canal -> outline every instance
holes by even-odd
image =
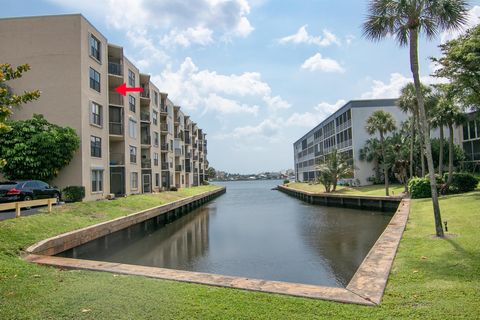
[[[341,287],[346,286],[368,252],[389,222],[391,216],[376,212],[311,205],[277,191],[270,190],[281,181],[247,181],[218,183],[227,187],[227,193],[171,223],[145,233],[142,228],[130,228],[91,242],[58,255],[78,258],[211,273],[262,279]]]

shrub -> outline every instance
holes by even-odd
[[[368,181],[375,185],[384,184],[384,179],[381,177],[373,176],[371,176],[367,178],[367,182]]]
[[[177,187],[175,186],[171,186],[169,189],[169,191],[178,191]]]
[[[284,185],[288,184],[290,181],[287,179],[286,178],[283,182]]]
[[[62,196],[65,202],[77,202],[82,201],[85,196],[85,187],[81,186],[69,186],[65,188],[64,188],[62,192]]]
[[[436,183],[437,187],[440,187],[446,180],[444,181],[442,176],[438,175],[440,174],[435,174]],[[425,177],[425,178],[429,180],[429,175],[428,173]]]
[[[412,199],[424,198],[428,198],[431,197],[431,191],[430,182],[428,178],[423,178],[415,177],[411,179],[410,180],[408,184],[409,193],[410,193]]]
[[[449,187],[449,191],[454,193],[457,192],[461,193],[463,192],[467,192],[475,190],[477,186],[479,181],[478,180],[475,176],[469,173],[455,173],[455,171],[452,175],[452,181],[450,186]],[[448,171],[444,176],[444,180],[447,181],[448,179]]]

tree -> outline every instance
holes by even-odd
[[[216,171],[213,167],[209,167],[207,170],[207,175],[209,179],[215,179],[216,177]]]
[[[428,39],[432,39],[440,32],[446,30],[458,30],[466,22],[467,14],[467,2],[462,0],[370,0],[369,15],[363,26],[365,36],[375,41],[391,36],[395,36],[397,43],[401,46],[409,46],[410,52],[410,65],[415,87],[419,110],[420,124],[424,131],[428,127],[425,109],[425,105],[421,90],[418,53],[418,38],[421,33],[425,34]],[[429,136],[424,135],[425,146],[432,196],[432,202],[434,213],[436,234],[439,238],[444,236],[435,178],[435,174]]]
[[[440,59],[432,58],[434,62],[438,63],[439,68],[433,75],[449,79],[452,85],[452,89],[456,100],[466,106],[475,107],[478,111],[480,107],[480,25],[469,30],[463,35],[440,46],[443,55]]]
[[[72,128],[67,127],[65,128],[50,123],[44,119],[42,115],[34,115],[33,119],[21,121],[10,121],[6,123],[12,128],[0,136],[0,154],[5,157],[6,163],[1,171],[7,179],[36,179],[50,182],[54,177],[58,175],[59,171],[69,163],[80,144],[80,139]]]
[[[345,178],[351,176],[353,173],[353,166],[349,162],[347,158],[341,153],[340,153],[334,148],[330,154],[326,155],[324,163],[317,165],[316,168],[319,182],[323,184],[327,193],[332,191],[336,191],[337,184],[339,179]]]
[[[14,69],[10,64],[0,64],[0,134],[3,134],[11,129],[6,122],[13,112],[12,109],[17,106],[38,99],[40,95],[40,91],[37,90],[33,91],[26,91],[21,95],[15,95],[8,86],[6,82],[10,80],[21,78],[23,73],[31,69],[28,64],[21,65]],[[0,169],[5,163],[5,159],[0,158]]]
[[[383,159],[386,159],[385,144],[385,134],[386,134],[395,130],[395,120],[391,114],[382,110],[378,110],[373,112],[367,120],[367,124],[365,128],[370,135],[375,135],[378,131],[380,138],[381,151]],[[389,196],[389,189],[388,168],[387,161],[383,161],[383,165],[386,196]]]

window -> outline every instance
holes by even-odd
[[[90,37],[90,55],[96,59],[96,60],[101,61],[101,43],[96,37],[91,34]]]
[[[91,136],[91,156],[94,157],[101,157],[101,138],[95,136]]]
[[[100,92],[100,74],[95,70],[96,69],[90,68],[90,74],[89,72],[90,78],[90,88],[91,88],[99,92]]]
[[[157,147],[158,147],[159,143],[159,134],[158,132],[154,132],[154,146]]]
[[[154,153],[154,166],[158,166],[159,164],[159,155],[158,153]]]
[[[155,90],[154,92],[154,102],[157,107],[158,105],[158,94]]]
[[[136,172],[131,172],[131,189],[138,189],[138,173]]]
[[[129,69],[128,72],[128,83],[130,87],[135,87],[135,73]]]
[[[157,111],[153,111],[152,114],[152,120],[154,125],[158,125],[158,113]]]
[[[94,125],[102,126],[102,106],[94,102],[91,102],[91,115],[90,120],[91,124],[96,124]]]
[[[135,139],[136,139],[137,135],[137,121],[131,118],[129,120],[129,134],[130,138]]]
[[[130,162],[133,163],[137,163],[137,148],[133,146],[129,146]]]
[[[91,173],[91,191],[94,192],[99,192],[103,191],[103,170],[92,170]]]
[[[156,173],[155,176],[155,186],[158,187],[159,187],[160,183],[160,177],[159,173]]]
[[[130,95],[128,96],[129,102],[129,107],[130,111],[134,112],[135,114],[136,110],[136,101],[135,97],[134,97]]]

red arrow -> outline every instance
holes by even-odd
[[[143,92],[144,90],[143,88],[139,87],[132,87],[128,88],[126,87],[126,83],[123,83],[123,84],[115,88],[114,90],[124,96],[126,96],[126,92]]]

